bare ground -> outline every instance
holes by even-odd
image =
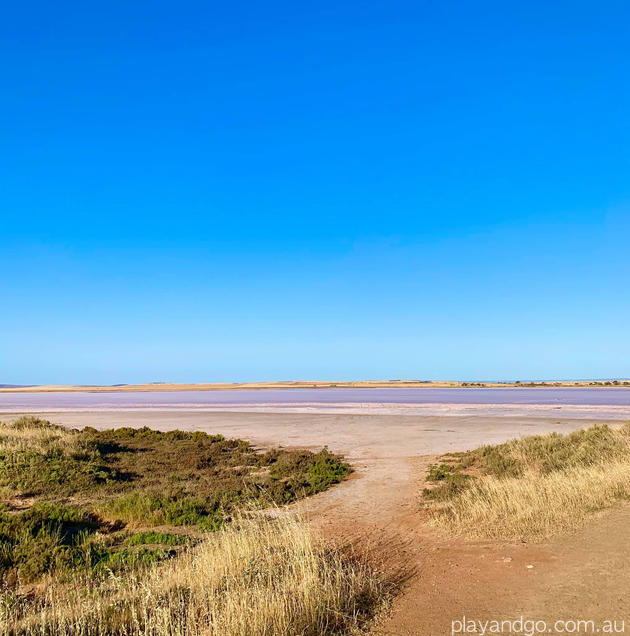
[[[344,453],[352,461],[357,473],[345,483],[302,504],[304,512],[315,527],[327,535],[348,538],[367,535],[386,551],[389,562],[407,567],[414,573],[388,615],[377,624],[376,633],[383,636],[440,636],[451,633],[451,622],[465,616],[479,620],[527,618],[552,622],[559,619],[630,620],[630,553],[627,548],[630,535],[630,507],[621,506],[590,521],[581,532],[542,544],[512,544],[454,540],[427,527],[420,500],[426,467],[436,455],[449,451],[462,451],[487,443],[497,443],[518,436],[554,431],[566,432],[593,424],[585,419],[566,420],[526,418],[379,416],[353,415],[109,411],[48,413],[42,415],[53,421],[75,427],[149,426],[162,430],[177,428],[205,431],[249,439],[262,446],[278,444],[314,448],[328,445],[331,450]]]

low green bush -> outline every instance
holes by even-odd
[[[190,537],[185,535],[154,531],[145,531],[141,532],[133,533],[126,537],[124,542],[128,545],[132,546],[139,545],[155,545],[178,546],[191,544],[194,540]]]
[[[218,502],[187,497],[169,497],[137,491],[133,491],[110,501],[100,509],[107,518],[114,518],[121,521],[155,526],[160,525],[184,526],[196,525],[205,530],[217,530],[222,524],[226,515]]]

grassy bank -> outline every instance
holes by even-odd
[[[630,425],[614,430],[607,426],[597,426],[565,435],[556,434],[527,437],[499,445],[485,446],[470,452],[443,456],[440,463],[431,467],[427,479],[430,485],[424,492],[434,524],[455,533],[474,537],[485,538],[537,540],[579,527],[588,515],[608,507],[630,496]]]
[[[161,636],[166,634],[252,636],[277,636],[350,634],[363,627],[388,599],[394,584],[367,562],[350,553],[315,543],[303,522],[289,517],[274,520],[241,520],[205,537],[196,547],[187,549],[177,558],[156,566],[118,576],[77,578],[65,585],[50,585],[40,598],[20,598],[6,595],[0,611],[1,632],[15,636],[56,635],[63,636],[102,636],[116,634],[131,636]]]
[[[35,417],[0,424],[0,580],[3,590],[0,605],[0,632],[10,634],[135,634],[342,634],[362,626],[387,597],[391,585],[374,567],[346,551],[314,542],[304,524],[285,516],[271,522],[257,511],[266,506],[289,503],[329,488],[350,474],[350,466],[326,449],[316,452],[281,449],[258,451],[245,441],[197,432],[161,432],[149,429],[68,430]]]

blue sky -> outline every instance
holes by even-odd
[[[630,6],[623,2],[179,2],[11,3],[2,9],[0,52],[3,58],[0,172],[0,383],[116,383],[120,382],[387,378],[520,379],[630,376],[630,152]]]

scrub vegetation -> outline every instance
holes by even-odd
[[[596,426],[564,435],[556,433],[513,440],[502,445],[484,446],[469,452],[444,455],[438,464],[431,466],[427,478],[429,485],[424,492],[434,524],[456,533],[477,537],[505,539],[540,539],[578,527],[588,514],[608,507],[630,495],[630,423],[617,430],[606,426]]]
[[[75,577],[65,585],[50,585],[39,597],[31,598],[6,593],[0,613],[0,625],[4,633],[19,636],[46,634],[65,636],[162,636],[168,634],[249,636],[253,634],[275,636],[351,634],[361,630],[389,599],[397,583],[375,569],[370,560],[351,551],[324,545],[315,541],[301,520],[287,515],[274,520],[263,517],[252,519],[238,518],[217,532],[208,534],[195,546],[184,550],[178,557],[144,569],[127,569],[122,575]]]
[[[341,634],[362,626],[388,596],[391,584],[374,568],[351,553],[315,542],[302,522],[283,514],[273,521],[261,512],[266,507],[288,503],[322,491],[341,481],[351,472],[349,465],[326,449],[319,452],[282,449],[258,451],[246,441],[193,432],[125,428],[100,431],[90,428],[71,430],[31,417],[0,424],[0,577],[3,589],[0,610],[0,632],[10,634]]]

